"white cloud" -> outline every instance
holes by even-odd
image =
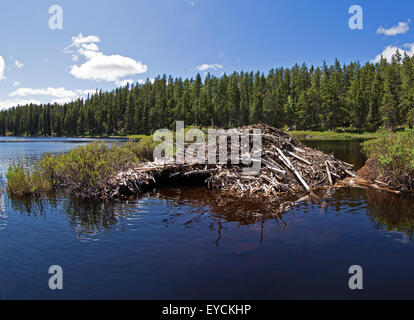
[[[96,92],[96,90],[83,90],[85,89],[68,90],[62,87],[59,88],[43,88],[39,89],[27,88],[20,88],[15,91],[10,93],[9,96],[13,98],[11,99],[0,101],[0,110],[9,108],[14,106],[30,104],[55,103],[62,104],[70,102],[82,97],[86,97],[88,94],[92,94]]]
[[[50,102],[52,104],[60,104],[60,105],[72,102],[75,99],[71,98],[59,98],[61,99],[56,99]]]
[[[98,45],[95,43],[99,43],[101,41],[99,37],[93,35],[85,37],[81,33],[77,36],[72,36],[72,42],[69,46],[64,49],[64,52],[67,53],[72,54],[73,61],[78,61],[80,55],[86,56],[84,58],[90,59],[94,57],[98,54],[100,54]]]
[[[135,61],[134,59],[117,55],[105,56],[107,55],[98,55],[79,66],[75,65],[71,67],[71,74],[80,79],[87,79],[101,81],[119,81],[122,77],[147,72],[147,66],[142,64],[140,61]]]
[[[2,110],[10,108],[16,106],[21,105],[21,106],[29,104],[41,104],[41,102],[37,100],[33,99],[20,99],[22,100],[16,99],[12,99],[14,100],[5,100],[1,101],[0,99],[0,110]]]
[[[153,84],[155,81],[155,79],[154,78],[150,78],[145,80],[144,79],[140,79],[138,80],[138,84],[142,85],[143,84],[144,84],[148,81]]]
[[[95,90],[86,90],[80,89],[72,90],[68,90],[64,88],[50,88],[40,89],[24,88],[20,88],[15,91],[9,94],[9,96],[14,97],[33,97],[37,99],[42,96],[54,98],[54,99],[45,100],[48,102],[62,104],[70,102],[79,98],[87,96],[89,94],[95,93]],[[16,105],[20,100],[7,100],[3,103],[8,107]],[[37,100],[21,100],[20,104],[27,104],[23,102],[30,101],[36,101],[39,105],[41,102]]]
[[[219,64],[203,64],[201,65],[196,67],[198,71],[205,71],[210,69],[213,70],[218,71],[216,70],[223,69],[223,66]]]
[[[399,22],[398,25],[395,25],[389,28],[388,29],[382,26],[379,27],[376,33],[379,34],[383,34],[387,36],[395,36],[400,34],[404,34],[408,32],[410,28],[409,25],[409,24],[411,21],[412,20],[408,20],[408,22]]]
[[[13,84],[13,86],[19,86],[20,84],[20,82],[16,81],[14,81]]]
[[[93,35],[85,37],[80,33],[78,36],[72,37],[72,44],[65,48],[65,52],[72,54],[73,61],[78,61],[80,56],[84,57],[87,61],[79,65],[78,64],[71,66],[70,73],[75,77],[79,79],[102,81],[107,81],[119,83],[124,83],[129,80],[122,80],[124,77],[147,72],[147,66],[138,61],[131,58],[118,55],[106,55],[99,51],[99,47],[96,43],[100,42],[99,37]],[[75,51],[71,48],[76,48]]]
[[[52,88],[40,89],[24,88],[20,88],[13,92],[9,94],[9,96],[16,97],[22,97],[40,95],[51,96],[60,98],[73,96],[76,94],[72,91],[70,91],[65,89],[61,87],[62,88]]]
[[[396,54],[397,50],[399,51],[401,55],[404,55],[404,53],[411,57],[414,55],[414,43],[410,43],[403,45],[401,49],[401,47],[391,46],[391,45],[386,47],[380,54],[375,57],[372,61],[374,63],[380,62],[382,57],[388,61],[390,62],[392,57],[392,56]],[[407,48],[407,50],[406,50],[402,48]]]
[[[0,56],[0,80],[2,80],[6,78],[4,75],[5,65],[5,64],[4,60],[2,56]]]
[[[98,43],[101,41],[99,37],[93,35],[85,37],[81,34],[80,32],[78,36],[73,36],[72,39],[72,44],[68,46],[65,50],[67,50],[72,47],[78,47],[78,48],[83,44],[89,44],[94,43],[92,44]]]
[[[82,48],[80,49],[79,49],[78,53],[83,56],[87,59],[89,60],[94,58],[98,56],[101,56],[104,55],[100,52],[92,50],[87,50]],[[74,61],[78,61],[78,56],[76,55],[72,57]]]
[[[117,86],[122,87],[126,86],[129,83],[131,86],[135,81],[131,79],[125,79],[127,80],[118,81],[116,82]]]
[[[94,43],[83,43],[81,46],[83,49],[93,51],[99,51],[99,47]]]
[[[15,60],[15,63],[16,67],[20,69],[23,68],[24,64],[20,62],[17,60]]]

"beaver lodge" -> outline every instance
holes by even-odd
[[[177,164],[172,159],[142,163],[126,170],[113,175],[99,187],[94,196],[109,199],[130,197],[148,192],[163,186],[176,186],[186,184],[204,184],[210,189],[227,194],[244,197],[262,197],[266,199],[277,199],[286,196],[293,196],[297,198],[318,189],[332,187],[337,182],[349,177],[356,177],[352,169],[352,165],[337,159],[332,155],[307,147],[291,136],[278,129],[262,124],[235,129],[246,132],[246,129],[250,137],[249,144],[253,149],[253,137],[257,129],[261,130],[261,150],[258,159],[261,166],[257,174],[246,174],[246,166],[242,163],[233,165],[229,156],[227,163],[215,164],[188,163],[182,164]],[[167,142],[174,145],[175,153],[184,151],[190,146],[186,143],[182,148],[173,142]],[[230,139],[226,139],[228,150],[230,155]],[[208,148],[204,144],[204,152],[208,152]],[[219,159],[218,152],[215,159]]]

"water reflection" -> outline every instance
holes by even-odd
[[[224,231],[230,222],[234,228],[248,226],[260,233],[260,243],[264,240],[265,223],[269,222],[267,232],[283,232],[294,226],[294,222],[285,215],[292,208],[302,213],[316,213],[321,216],[329,212],[337,216],[357,214],[367,214],[374,228],[390,232],[397,232],[402,233],[402,242],[412,241],[414,226],[414,200],[372,189],[365,190],[348,188],[338,190],[330,189],[322,191],[316,195],[304,197],[298,200],[286,198],[281,201],[266,202],[259,198],[242,199],[210,191],[202,187],[195,188],[168,188],[125,202],[78,201],[64,197],[32,200],[10,200],[13,209],[28,216],[37,216],[63,212],[73,231],[79,240],[99,240],[106,230],[115,229],[122,232],[128,228],[134,228],[135,221],[141,219],[141,215],[148,213],[147,218],[159,219],[154,223],[160,223],[166,227],[179,224],[186,230],[203,223],[212,231],[217,232],[216,246],[219,246]],[[0,197],[0,221],[8,222],[5,212],[4,198]]]
[[[335,157],[344,161],[355,165],[354,169],[357,170],[364,166],[366,161],[366,157],[362,150],[361,145],[365,140],[356,140],[339,141],[331,140],[305,140],[301,142],[312,148],[316,148],[326,153],[332,153]]]
[[[64,213],[68,222],[79,240],[98,240],[104,230],[123,226],[123,220],[125,216],[122,209],[122,206],[115,203],[96,201],[80,201],[68,198],[63,195],[59,197],[13,199],[9,199],[10,206],[15,211],[23,215],[36,217],[41,216],[46,218],[57,213]]]
[[[398,232],[403,234],[401,242],[405,243],[413,239],[414,225],[414,199],[374,190],[366,190],[366,196],[368,203],[368,207],[367,214],[370,218],[376,228],[389,232],[390,234]]]
[[[74,200],[72,201],[64,201],[63,209],[67,216],[69,223],[79,239],[84,240],[98,240],[103,233],[104,230],[111,229],[117,227],[121,232],[124,228],[126,213],[120,205],[113,203],[94,201],[78,201]]]
[[[7,227],[8,217],[6,211],[4,196],[1,190],[0,191],[0,230],[2,230],[6,228]]]

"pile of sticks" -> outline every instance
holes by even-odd
[[[240,128],[235,130],[247,129],[250,135],[254,135],[254,129],[260,129],[262,145],[259,158],[261,165],[260,171],[254,175],[247,174],[243,169],[247,166],[243,164],[232,164],[229,155],[227,163],[217,164],[206,164],[194,163],[176,164],[173,159],[161,161],[147,162],[113,175],[107,182],[103,184],[99,192],[100,198],[118,198],[136,195],[153,190],[158,187],[165,186],[176,186],[184,184],[205,184],[211,189],[238,196],[248,196],[281,197],[286,194],[298,196],[319,188],[334,186],[335,183],[349,177],[356,177],[352,169],[352,165],[339,160],[333,156],[308,147],[281,130],[262,124],[251,126]],[[182,149],[177,146],[177,152],[183,152],[189,145],[185,145]],[[230,156],[230,139],[228,139],[228,151]],[[208,148],[204,147],[206,154]]]

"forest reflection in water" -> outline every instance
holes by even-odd
[[[247,198],[242,199],[210,191],[203,187],[182,188],[167,188],[154,191],[139,198],[121,202],[87,201],[80,201],[63,197],[50,197],[46,199],[9,199],[0,195],[0,229],[7,224],[7,216],[5,210],[5,198],[16,212],[29,216],[46,216],[55,212],[64,213],[69,224],[79,239],[87,239],[98,240],[104,231],[114,229],[122,231],[131,226],[131,221],[143,219],[141,215],[145,212],[145,219],[151,219],[152,207],[156,204],[162,206],[155,208],[158,214],[153,218],[159,221],[153,221],[167,227],[179,223],[185,228],[191,228],[192,224],[205,223],[209,229],[217,232],[217,247],[219,244],[223,229],[223,222],[232,223],[234,227],[254,225],[260,235],[260,243],[264,238],[264,223],[272,223],[271,232],[282,232],[293,226],[293,221],[286,213],[292,210],[306,214],[316,213],[321,216],[326,213],[327,209],[336,216],[355,214],[365,214],[369,219],[373,228],[389,232],[397,232],[402,233],[411,241],[413,237],[414,225],[414,199],[400,196],[373,189],[358,189],[349,188],[324,190],[313,196],[306,196],[298,200],[286,198],[281,201],[267,202],[260,198]]]

